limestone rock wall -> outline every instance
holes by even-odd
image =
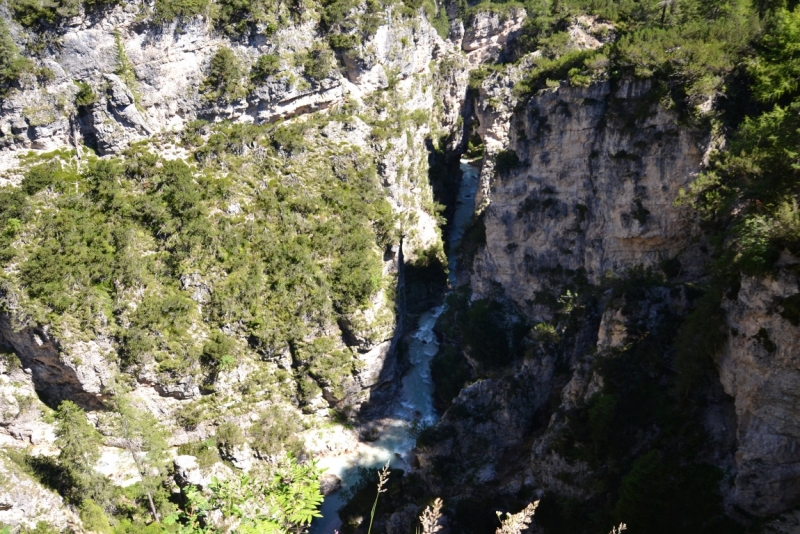
[[[80,520],[75,513],[68,509],[60,496],[54,492],[46,489],[33,479],[22,471],[0,452],[0,524],[16,527],[34,529],[40,521],[54,526],[61,530],[71,530],[84,533]]]
[[[678,125],[678,116],[648,101],[650,87],[647,82],[624,81],[617,83],[606,81],[584,88],[563,86],[535,94],[520,111],[510,113],[509,104],[488,91],[476,107],[481,126],[479,132],[492,141],[495,154],[512,150],[519,162],[484,171],[486,246],[474,260],[472,287],[479,294],[489,294],[494,283],[500,283],[517,304],[537,316],[536,303],[543,301],[542,292],[560,296],[564,280],[577,275],[596,285],[606,272],[618,274],[638,265],[657,268],[662,261],[679,257],[684,276],[698,275],[704,265],[690,245],[700,232],[690,210],[673,205],[679,191],[693,181],[701,167],[709,138]],[[641,117],[634,116],[635,110],[647,110]]]
[[[732,502],[749,512],[761,516],[780,513],[800,505],[800,423],[798,417],[800,373],[800,330],[796,313],[792,314],[791,301],[800,294],[796,265],[783,266],[774,277],[764,278],[743,277],[738,294],[722,301],[730,334],[726,345],[717,362],[721,381],[726,393],[734,397],[738,422],[736,462],[737,471]]]

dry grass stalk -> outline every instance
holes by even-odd
[[[501,522],[501,527],[497,529],[495,534],[520,534],[531,522],[535,511],[540,501],[535,501],[527,506],[521,511],[516,514],[511,514],[507,513],[504,520],[501,513],[497,511],[497,515]]]
[[[624,530],[628,529],[627,528],[626,524],[622,523],[617,527],[614,527],[611,532],[610,534],[621,534]]]
[[[370,523],[368,531],[368,534],[371,534],[372,527],[375,513],[380,493],[387,492],[386,488],[384,487],[388,481],[389,475],[389,469],[390,461],[387,460],[386,464],[378,473],[379,479],[377,487],[377,491],[376,498],[373,505],[370,518]]]
[[[443,501],[439,498],[436,498],[432,507],[428,505],[420,517],[420,521],[422,526],[422,530],[421,534],[434,534],[443,528],[438,523],[442,516],[441,509],[443,505]]]

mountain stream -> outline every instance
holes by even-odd
[[[342,525],[337,512],[345,503],[346,490],[359,481],[359,468],[378,468],[390,462],[391,466],[406,470],[411,469],[406,459],[416,443],[416,430],[434,424],[439,416],[433,406],[433,386],[429,362],[438,352],[439,344],[433,328],[444,308],[443,304],[425,312],[420,316],[416,329],[408,335],[408,353],[411,367],[402,380],[402,390],[396,402],[391,421],[383,427],[378,439],[372,442],[360,442],[357,448],[348,454],[319,459],[318,465],[341,479],[343,488],[326,497],[321,508],[322,517],[312,523],[310,534],[332,534]],[[455,285],[456,251],[465,230],[473,215],[475,207],[475,196],[479,180],[479,168],[462,159],[460,165],[462,176],[449,238],[448,253],[449,278],[451,287]]]

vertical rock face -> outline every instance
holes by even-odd
[[[800,296],[796,265],[780,268],[778,275],[771,278],[743,277],[738,295],[723,301],[730,333],[727,343],[717,362],[721,381],[726,393],[734,397],[738,422],[736,463],[737,469],[733,499],[736,505],[749,512],[761,516],[779,513],[800,505],[800,392],[800,317],[797,306]]]
[[[526,13],[524,9],[517,7],[502,13],[491,11],[480,11],[472,15],[468,21],[466,30],[463,37],[462,48],[466,53],[471,64],[475,66],[485,63],[489,60],[496,60],[505,49],[507,44],[518,36],[526,18]]]
[[[676,116],[653,103],[648,82],[596,83],[587,88],[561,87],[539,93],[508,121],[508,152],[501,151],[487,189],[489,204],[485,211],[486,247],[475,259],[472,286],[480,294],[488,294],[494,283],[500,283],[519,306],[527,310],[551,291],[559,294],[562,281],[579,276],[596,285],[607,271],[619,273],[635,266],[657,267],[661,261],[681,256],[684,273],[697,274],[700,265],[684,253],[699,231],[688,210],[673,205],[680,189],[687,187],[700,169],[708,140],[678,125]],[[490,103],[478,107],[481,129],[503,139],[494,127],[494,119],[505,118]]]
[[[0,339],[12,346],[20,358],[23,368],[30,370],[36,391],[45,403],[55,408],[64,400],[71,400],[89,410],[96,410],[104,408],[101,396],[103,389],[103,381],[109,382],[113,375],[97,346],[84,346],[81,355],[86,359],[86,363],[82,360],[68,362],[64,360],[57,344],[41,329],[33,327],[21,327],[12,324],[12,319],[6,314],[0,314]]]

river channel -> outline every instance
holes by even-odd
[[[414,427],[434,425],[439,416],[433,406],[433,386],[429,362],[438,353],[439,344],[433,328],[444,308],[442,304],[421,314],[415,329],[408,336],[408,353],[411,367],[402,380],[402,387],[393,411],[393,418],[383,429],[377,440],[370,442],[361,442],[354,452],[344,455],[321,459],[318,465],[342,480],[342,489],[326,497],[321,508],[322,517],[312,523],[310,534],[332,534],[342,525],[337,513],[344,502],[345,491],[359,480],[359,468],[377,468],[389,462],[394,467],[406,470],[410,469],[407,459],[416,442]],[[464,232],[472,217],[475,209],[475,197],[479,180],[479,168],[462,159],[460,165],[462,176],[449,236],[448,252],[448,266],[451,286],[455,285],[456,251]]]

